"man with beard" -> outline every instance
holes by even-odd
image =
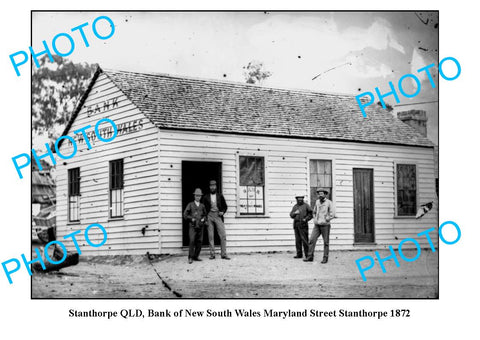
[[[307,258],[304,261],[312,262],[314,257],[315,245],[321,234],[324,242],[324,251],[322,263],[328,263],[329,247],[329,238],[331,225],[330,222],[334,217],[334,209],[332,201],[327,199],[328,191],[320,188],[317,191],[318,198],[313,211],[314,219],[314,227],[310,238]]]
[[[296,256],[295,254],[294,258],[302,258],[302,246],[303,246],[304,253],[307,257],[308,249],[308,221],[313,218],[313,213],[311,208],[308,204],[304,202],[304,195],[298,195],[294,198],[296,198],[297,202],[292,209],[289,216],[293,219],[293,226],[295,234]]]
[[[226,252],[226,235],[224,223],[224,215],[226,212],[228,207],[223,195],[217,192],[216,180],[210,180],[210,193],[204,196],[204,204],[206,208],[207,214],[208,231],[210,251],[210,259],[215,259],[214,231],[215,227],[220,238],[221,250],[221,259],[230,260]]]

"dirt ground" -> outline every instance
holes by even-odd
[[[396,267],[395,262],[391,260],[384,262],[387,272],[383,273],[377,260],[373,269],[365,272],[367,282],[363,281],[354,260],[367,255],[374,256],[372,251],[331,251],[328,264],[320,264],[321,256],[318,254],[314,262],[304,262],[300,259],[294,259],[290,252],[272,253],[232,254],[230,261],[222,260],[218,255],[215,260],[209,260],[206,251],[200,256],[204,261],[188,264],[186,256],[167,256],[155,257],[150,260],[145,256],[80,257],[80,263],[56,272],[44,273],[35,273],[32,278],[32,298],[145,298],[149,299],[168,298],[362,298],[438,298],[438,252],[422,250],[420,257],[414,262],[405,262],[398,255],[400,267]],[[404,251],[406,257],[414,258],[415,252]],[[389,251],[379,251],[384,258],[389,255]]]

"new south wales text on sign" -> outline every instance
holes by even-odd
[[[91,131],[90,136],[86,131],[91,128],[91,125],[87,125],[80,129],[74,131],[75,134],[81,134],[82,137],[77,137],[77,140],[82,143],[85,142],[88,149],[92,148],[89,137],[93,139],[95,136],[99,140],[106,143],[113,141],[117,135],[117,126],[111,119],[103,118],[96,123],[93,131]],[[75,156],[78,150],[77,143],[74,138],[68,135],[64,135],[55,140],[54,147],[55,151],[59,158],[64,159],[69,159]],[[31,164],[31,157],[27,153],[23,153],[11,158],[13,162],[20,179],[24,178],[23,177],[21,170]],[[49,157],[53,165],[56,165],[56,159],[49,144],[45,142],[46,153],[42,155],[38,155],[34,149],[31,150],[32,155],[40,170],[43,170],[40,160]],[[62,140],[68,140],[72,146],[72,153],[69,155],[62,154],[59,149]],[[106,128],[100,129],[101,124],[105,122],[111,125],[108,129]],[[19,165],[18,160],[22,158],[26,161]]]

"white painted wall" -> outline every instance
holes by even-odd
[[[81,144],[75,158],[57,163],[57,233],[59,238],[75,230],[84,230],[90,223],[99,223],[107,228],[108,242],[98,249],[87,246],[82,234],[78,238],[83,251],[88,254],[113,254],[182,253],[182,239],[181,162],[187,160],[222,162],[222,188],[229,207],[225,219],[229,252],[288,250],[294,250],[294,236],[289,212],[295,203],[294,193],[300,191],[309,194],[309,159],[332,159],[334,185],[333,194],[337,218],[332,222],[331,249],[381,249],[391,245],[396,246],[405,237],[415,237],[417,233],[432,227],[438,227],[438,212],[437,207],[421,219],[394,217],[395,197],[394,166],[396,162],[417,163],[418,187],[417,204],[436,201],[434,176],[433,149],[429,148],[345,142],[336,142],[274,137],[259,137],[188,131],[158,130],[105,75],[101,73],[69,133],[88,124],[94,126],[99,119],[108,117],[118,125],[129,121],[142,119],[142,130],[120,135],[110,143],[96,141],[93,149],[87,150],[85,144]],[[265,217],[251,217],[237,216],[238,155],[260,155],[266,157],[266,199],[267,213]],[[375,229],[376,244],[364,246],[354,245],[352,167],[374,168]],[[109,180],[108,175],[108,161],[124,158],[125,188],[125,217],[119,220],[110,220],[108,209]],[[80,167],[81,185],[81,223],[67,222],[67,169]],[[118,107],[103,110],[102,102],[118,97]],[[95,108],[97,103],[101,109],[89,116],[86,109]],[[69,145],[65,142],[60,151],[69,155]],[[100,238],[100,233],[96,228],[92,235],[93,240]],[[424,248],[428,246],[426,238],[418,238]],[[141,229],[147,225],[146,236],[141,235]],[[431,236],[437,242],[437,232]],[[71,250],[74,244],[66,242]]]
[[[143,127],[137,131],[119,135],[111,142],[107,143],[96,140],[92,149],[88,150],[85,144],[80,144],[78,154],[69,160],[60,160],[57,167],[57,239],[75,230],[83,230],[92,223],[99,223],[106,228],[108,237],[107,243],[99,248],[91,248],[84,239],[83,232],[78,238],[83,251],[87,254],[143,254],[147,251],[159,253],[159,237],[158,226],[159,214],[158,175],[158,130],[125,96],[105,75],[101,73],[71,129],[69,135],[73,135],[73,131],[89,124],[93,128],[100,119],[106,117],[112,119],[118,127],[122,123],[141,119]],[[109,160],[124,158],[124,219],[109,220]],[[81,196],[80,207],[80,224],[67,222],[67,169],[80,167],[81,182],[80,187]],[[102,108],[102,103],[108,99],[111,103],[113,98],[118,98],[118,107],[88,115],[87,107],[95,107],[98,103]],[[94,227],[91,238],[101,240],[101,231]],[[60,151],[66,155],[71,154],[68,143],[63,143]],[[141,229],[148,225],[145,236],[141,234]],[[69,240],[66,244],[72,250],[74,244]]]
[[[414,218],[394,218],[395,197],[394,162],[416,163],[418,175],[418,204],[435,200],[433,149],[427,148],[359,143],[333,142],[284,138],[247,136],[162,130],[160,141],[160,183],[162,199],[161,214],[162,252],[170,253],[179,252],[181,248],[182,225],[181,214],[181,160],[222,161],[223,193],[229,206],[225,219],[229,251],[255,251],[294,250],[294,236],[289,212],[295,203],[294,193],[299,192],[309,193],[309,159],[332,159],[334,187],[333,194],[337,218],[332,222],[331,249],[365,249],[384,248],[389,245],[397,245],[403,238],[414,237],[417,233],[432,227],[438,227],[437,220],[438,213],[436,207],[419,221]],[[268,208],[267,218],[237,217],[237,154],[244,155],[266,155],[266,204]],[[353,211],[353,188],[352,171],[354,167],[374,168],[374,185],[376,245],[354,246]],[[418,238],[424,248],[428,246],[426,238]],[[433,233],[432,238],[437,241],[437,234]],[[310,231],[313,226],[310,221]]]

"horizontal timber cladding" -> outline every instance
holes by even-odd
[[[423,247],[428,247],[427,238],[415,236],[428,228],[438,227],[438,213],[437,206],[420,220],[413,218],[396,218],[395,163],[417,164],[417,205],[436,200],[434,175],[433,148],[257,136],[159,129],[102,73],[96,81],[68,134],[73,137],[73,131],[91,125],[90,132],[100,119],[109,118],[115,122],[120,132],[113,142],[105,143],[93,138],[93,148],[88,150],[84,141],[76,136],[78,151],[74,158],[57,161],[57,236],[60,240],[65,235],[78,230],[83,230],[92,223],[100,223],[106,228],[108,235],[107,243],[97,249],[87,245],[82,232],[77,237],[82,252],[91,255],[116,254],[185,253],[182,243],[182,161],[222,162],[222,191],[229,206],[225,219],[229,252],[294,250],[294,234],[289,213],[295,202],[295,192],[310,194],[310,160],[330,160],[332,167],[332,197],[336,207],[336,219],[332,222],[331,249],[382,249],[391,245],[395,247],[404,238],[416,238]],[[239,192],[239,156],[261,156],[265,158],[265,216],[243,216],[237,210],[237,199]],[[353,168],[373,169],[373,189],[375,232],[375,243],[354,245]],[[123,159],[123,218],[110,219],[110,190],[109,161]],[[80,167],[80,222],[68,222],[68,170]],[[94,243],[103,239],[100,230],[94,228],[89,235]],[[71,154],[71,145],[65,141],[60,150],[63,155]],[[437,232],[431,234],[434,244],[438,243]],[[73,242],[65,242],[69,249],[74,249]],[[310,221],[310,233],[313,225]]]
[[[78,152],[73,158],[66,160],[59,160],[57,164],[57,238],[60,239],[65,235],[78,230],[82,230],[76,237],[83,253],[90,255],[119,254],[132,254],[159,253],[160,249],[159,236],[159,192],[158,141],[159,131],[128,99],[102,72],[99,76],[67,135],[74,136],[74,131],[88,125],[93,126],[87,131],[92,131],[96,123],[103,118],[108,118],[114,121],[118,130],[118,136],[111,142],[105,143],[96,139],[92,141],[92,149],[88,150],[85,142],[78,142]],[[109,219],[109,161],[123,158],[124,189],[123,194],[124,218]],[[68,223],[68,210],[67,169],[80,167],[80,223]],[[91,223],[99,223],[106,228],[108,237],[107,242],[99,248],[90,247],[85,240],[83,231]],[[99,228],[93,228],[88,234],[93,243],[99,243],[103,237]],[[60,152],[65,155],[71,154],[71,145],[66,142],[61,145]],[[67,249],[75,249],[72,241],[65,241]]]
[[[333,196],[337,218],[333,220],[331,234],[331,249],[383,249],[391,245],[396,248],[403,238],[416,238],[423,248],[429,246],[426,238],[416,236],[420,232],[438,225],[438,213],[436,202],[434,175],[433,148],[315,140],[226,134],[160,129],[160,176],[162,253],[177,253],[182,251],[182,161],[222,162],[222,191],[229,207],[225,220],[228,250],[232,252],[294,250],[294,234],[289,213],[295,202],[294,194],[301,191],[309,196],[309,159],[332,160]],[[238,216],[237,211],[238,178],[237,159],[238,155],[265,156],[265,178],[266,217],[252,217]],[[375,239],[374,244],[354,244],[353,177],[353,168],[373,168]],[[416,163],[418,175],[417,205],[435,200],[435,208],[421,219],[410,218],[395,218],[395,163]],[[437,229],[430,234],[434,243],[438,244]],[[404,248],[413,247],[413,243],[407,242]],[[314,225],[311,221],[309,233]],[[305,202],[311,201],[306,197]]]

